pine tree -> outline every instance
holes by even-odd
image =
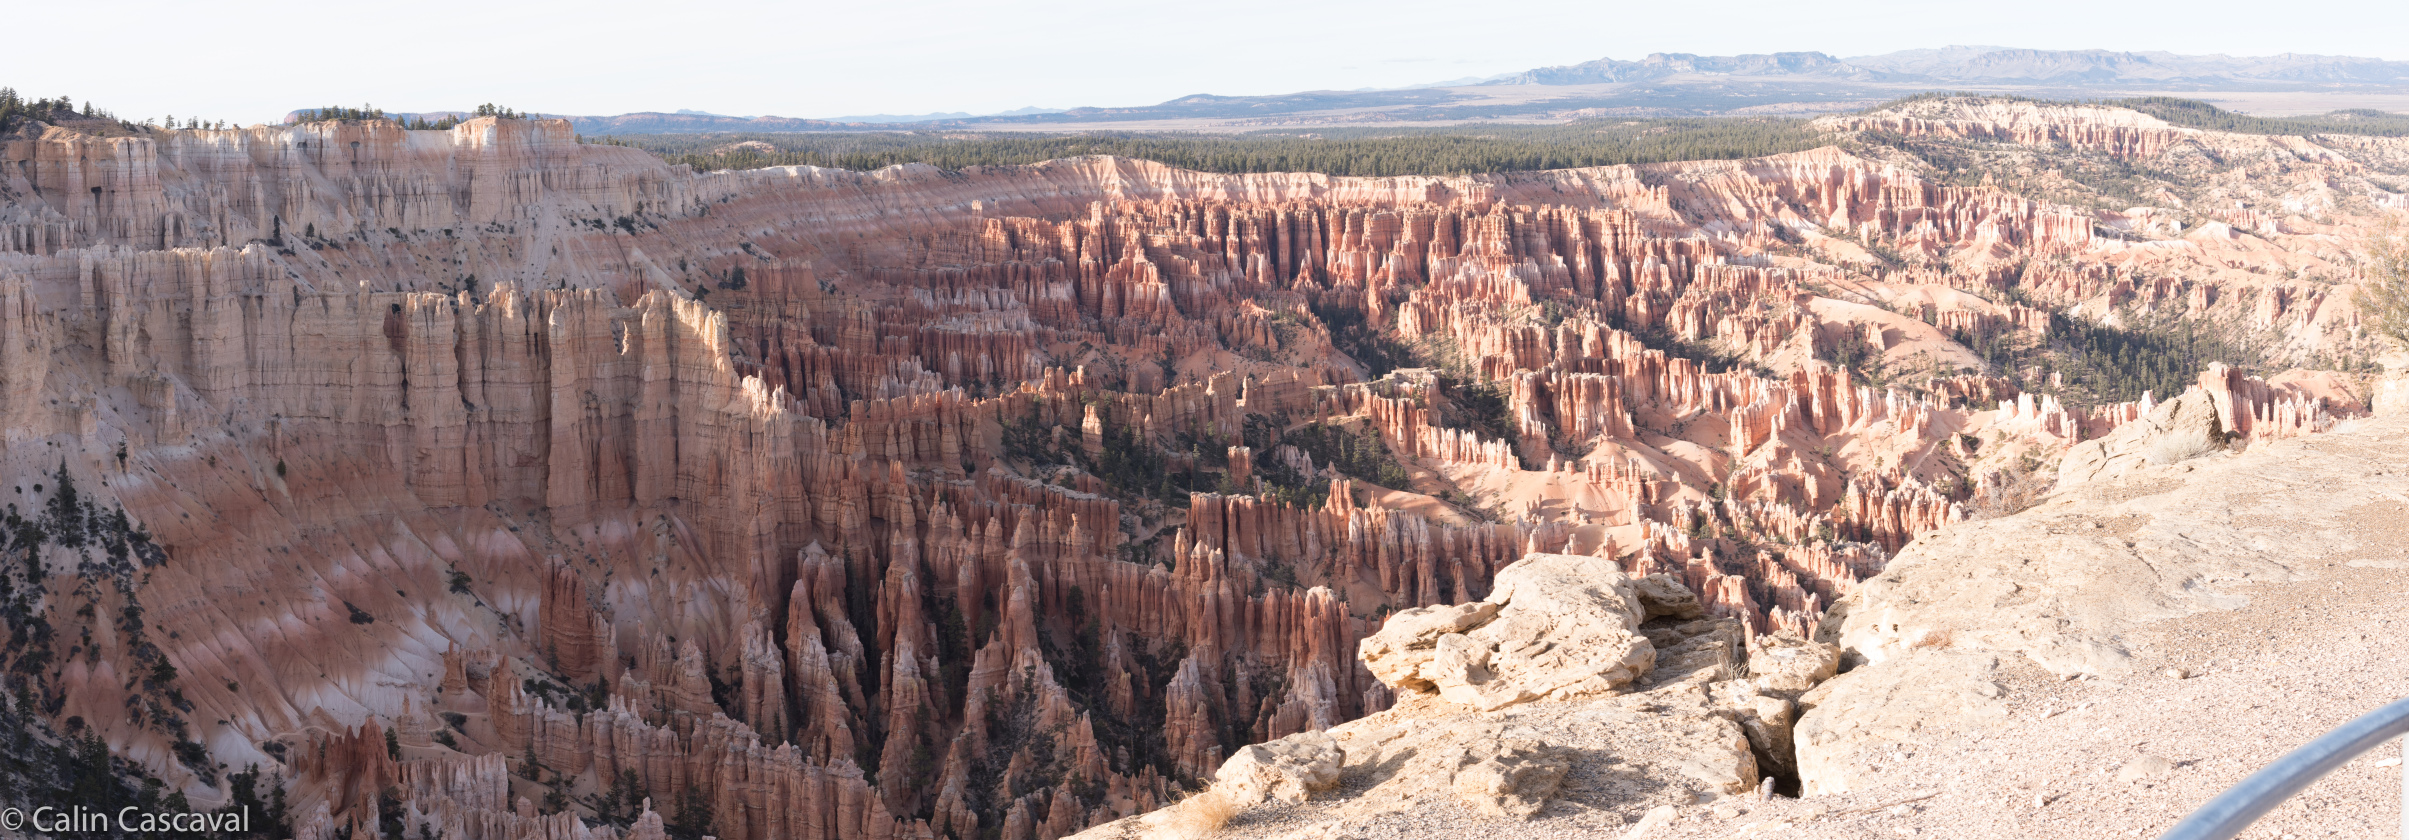
[[[2360,287],[2355,300],[2363,320],[2372,331],[2409,345],[2409,243],[2395,226],[2370,245],[2368,256],[2367,282]]]
[[[644,792],[641,780],[634,768],[622,768],[621,773],[615,778],[597,806],[596,821],[612,825],[629,825],[641,817],[644,797]]]
[[[691,784],[681,789],[675,814],[665,827],[667,835],[674,840],[698,840],[711,833],[713,818],[711,805],[702,792]]]

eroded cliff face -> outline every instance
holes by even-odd
[[[1391,611],[1485,598],[1497,570],[1533,551],[1605,557],[1634,576],[1670,574],[1746,634],[1813,635],[1824,612],[1908,542],[2065,448],[2153,410],[2148,402],[2073,410],[1986,372],[1965,337],[2047,333],[2050,307],[2197,303],[2193,319],[2239,313],[2288,346],[2342,348],[2353,336],[2346,294],[2294,288],[2250,261],[2346,272],[2334,234],[2104,239],[2098,215],[1979,186],[1945,186],[1832,149],[1758,160],[1451,178],[1210,175],[1103,157],[1000,169],[687,173],[625,148],[579,145],[562,122],[478,119],[441,133],[370,122],[98,139],[55,128],[7,139],[0,163],[0,455],[10,495],[8,682],[60,731],[90,734],[204,808],[227,801],[227,774],[254,765],[286,780],[303,837],[423,824],[444,837],[657,835],[674,807],[727,837],[1057,837],[1156,806],[1207,776],[1242,745],[1341,724],[1393,701],[1354,653]],[[2337,379],[2257,380],[2215,370],[2226,431],[2243,438],[2300,435],[2358,407]],[[1828,362],[1845,346],[1920,372],[1880,387]],[[1921,271],[1887,268],[1867,250],[1924,255]]]

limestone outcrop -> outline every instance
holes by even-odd
[[[2058,483],[2062,486],[2120,478],[2141,466],[2171,464],[2252,440],[2293,436],[2329,428],[2335,420],[2322,409],[2322,400],[2302,389],[2246,378],[2223,364],[2212,364],[2201,376],[2198,385],[2099,438],[2082,442],[2069,449],[2059,464]]]
[[[1345,759],[1345,750],[1333,739],[1322,732],[1308,732],[1242,748],[1216,772],[1215,786],[1236,802],[1246,805],[1275,801],[1293,804],[1305,801],[1312,793],[1332,787],[1337,781]]]
[[[1851,672],[1849,679],[1829,681],[1800,699],[1807,712],[1796,722],[1792,744],[1803,796],[1843,793],[1864,784],[1863,776],[1877,769],[1887,745],[1922,742],[1954,728],[2004,717],[2003,689],[1995,680],[1996,658],[1978,653],[1919,651]]]
[[[1559,700],[1610,692],[1628,684],[1654,666],[1655,650],[1635,629],[1648,616],[1630,579],[1610,560],[1586,556],[1533,554],[1497,573],[1491,595],[1480,603],[1404,611],[1362,643],[1360,657],[1392,690],[1434,693],[1447,700],[1486,711],[1543,698]]]
[[[1526,820],[1540,811],[1560,787],[1571,763],[1558,749],[1543,741],[1527,738],[1511,738],[1500,741],[1476,743],[1459,748],[1452,784],[1459,797],[1485,815]]]
[[[1485,601],[1399,612],[1363,644],[1363,657],[1399,691],[1395,706],[1327,730],[1250,747],[1226,764],[1212,792],[1244,805],[1236,822],[1240,836],[1352,836],[1389,831],[1462,834],[1506,822],[1539,820],[1553,828],[1593,831],[1615,828],[1669,802],[1690,803],[1757,790],[1777,768],[1758,758],[1770,749],[1788,757],[1793,696],[1831,675],[1837,649],[1801,639],[1768,637],[1751,642],[1736,619],[1702,617],[1696,599],[1667,577],[1633,581],[1600,558],[1534,553],[1498,572],[1497,592]],[[1490,650],[1484,682],[1455,683],[1445,670],[1460,650]],[[1083,838],[1153,836],[1148,820],[1133,818],[1090,829]],[[1616,657],[1630,649],[1662,656]]]
[[[2159,405],[2139,420],[2118,427],[2110,436],[2075,445],[2061,461],[2057,480],[2060,486],[2070,486],[2088,481],[2120,478],[2140,466],[2170,464],[2224,448],[2229,440],[2213,401],[2205,391],[2193,390]]]

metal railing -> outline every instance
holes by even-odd
[[[2227,840],[2236,836],[2269,811],[2331,771],[2394,738],[2409,734],[2409,698],[2387,705],[2336,728],[2284,756],[2214,798],[2160,836],[2160,840]],[[2403,797],[2402,838],[2409,840],[2409,741],[2404,741],[2402,772]]]

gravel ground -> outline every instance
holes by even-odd
[[[2206,800],[2302,743],[2369,710],[2409,695],[2409,673],[2399,641],[2409,624],[2409,573],[2335,566],[2318,581],[2255,585],[2249,607],[2153,624],[2132,679],[2060,681],[2029,665],[2002,668],[2011,718],[1951,740],[1951,746],[1899,757],[1884,786],[1834,797],[1693,807],[1652,837],[1796,836],[1801,837],[2103,838],[2156,836]],[[2243,838],[2389,838],[2399,836],[2401,786],[2398,747],[2384,747],[2341,768],[2267,816]],[[2145,774],[2149,756],[2166,760],[2162,775]],[[2163,673],[2169,667],[2190,672],[2183,680]]]
[[[1734,802],[1683,809],[1682,818],[1647,837],[1801,837],[2100,838],[2157,836],[2202,803],[2286,752],[2366,712],[2409,695],[2409,506],[2396,499],[2374,498],[2338,513],[2336,526],[2308,545],[2353,544],[2350,551],[2284,559],[2300,579],[2220,585],[2249,599],[2244,606],[2144,624],[2123,639],[2136,656],[2131,677],[2061,681],[2016,656],[2003,656],[2000,677],[2010,715],[1938,741],[1946,746],[1897,755],[1874,788],[1806,801]],[[2401,836],[2401,746],[2389,744],[2338,769],[2253,825],[2244,838],[2392,838]],[[2405,460],[2399,433],[2320,437],[2277,446],[2327,449],[2380,474]]]

